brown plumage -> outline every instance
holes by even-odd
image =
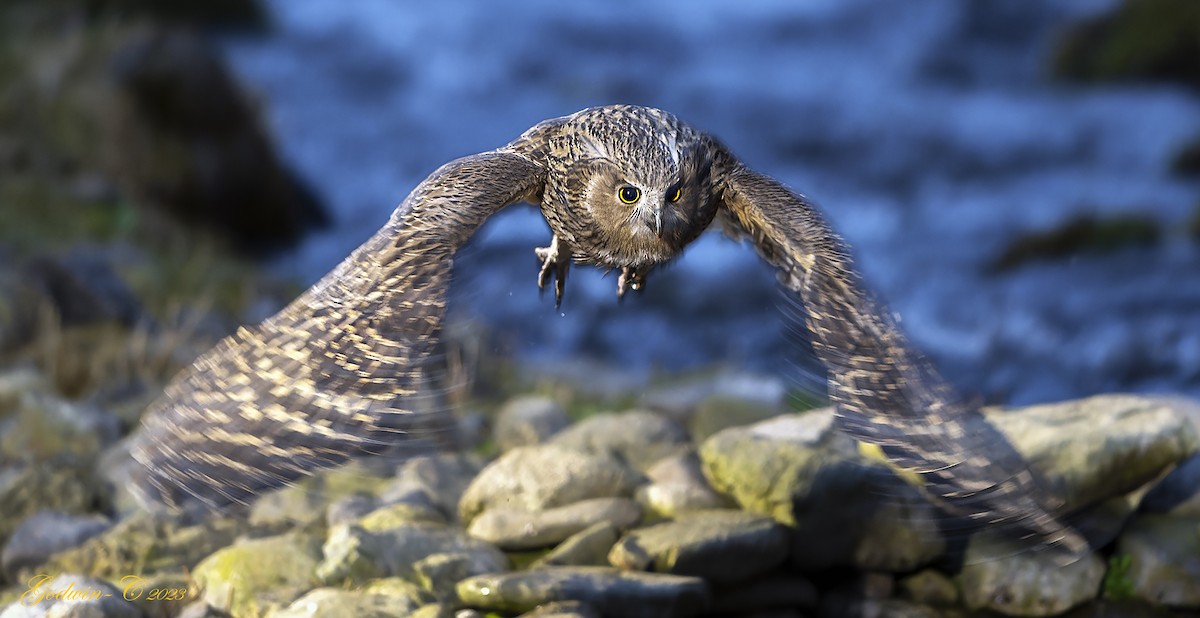
[[[619,270],[618,294],[642,287],[651,268],[675,257],[718,217],[728,232],[747,238],[804,304],[815,351],[829,370],[829,389],[842,429],[860,441],[879,445],[894,465],[923,476],[927,490],[951,511],[981,523],[1009,525],[1071,555],[1086,550],[1086,541],[1054,516],[1054,505],[1020,457],[975,409],[965,405],[906,341],[894,322],[866,291],[843,243],[810,204],[775,181],[745,168],[721,144],[663,111],[633,106],[607,106],[540,123],[503,148],[448,163],[422,182],[402,204],[385,227],[292,304],[257,327],[239,329],[178,377],[148,412],[133,454],[142,465],[137,488],[147,502],[178,508],[239,502],[312,471],[384,449],[417,427],[445,416],[416,414],[424,361],[437,340],[454,253],[488,217],[506,204],[523,201],[539,205],[554,235],[550,246],[536,250],[542,262],[538,285],[555,278],[555,298],[560,300],[570,261]]]

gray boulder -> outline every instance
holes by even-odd
[[[505,403],[498,412],[494,424],[493,435],[497,447],[502,453],[520,446],[527,446],[541,443],[571,424],[571,420],[561,405],[547,397],[529,395],[515,398]]]
[[[533,563],[534,568],[554,566],[609,566],[607,556],[621,535],[618,529],[606,522],[600,522],[572,536]]]
[[[1097,597],[1105,574],[1105,562],[1095,554],[1089,554],[1065,566],[1053,552],[1022,551],[1005,557],[997,557],[997,551],[987,536],[977,536],[970,540],[960,578],[961,593],[964,604],[972,610],[986,609],[1012,616],[1056,616]]]
[[[610,456],[592,455],[555,445],[547,444],[513,449],[490,464],[479,473],[466,489],[459,504],[459,514],[462,522],[470,522],[482,512],[491,508],[513,508],[533,511],[569,504],[583,500],[604,497],[630,497],[641,480],[640,475]]]
[[[389,618],[399,615],[405,615],[423,605],[419,598],[346,590],[334,588],[318,588],[310,591],[283,609],[272,612],[269,618]]]
[[[711,602],[707,584],[700,578],[651,573],[628,572],[602,567],[555,567],[516,573],[481,575],[460,582],[457,587],[459,598],[468,606],[486,610],[515,613],[531,611],[539,605],[561,601],[578,601],[593,606],[603,615],[630,618],[683,618],[703,613]]]
[[[558,433],[551,439],[550,443],[586,453],[600,455],[611,455],[642,471],[663,457],[687,450],[690,446],[690,439],[682,426],[656,413],[643,410],[633,410],[625,412],[593,415]]]
[[[618,529],[626,529],[638,523],[642,517],[642,509],[636,502],[625,498],[597,498],[541,511],[530,511],[500,508],[489,509],[474,519],[468,529],[468,534],[506,550],[520,550],[554,546],[571,536],[597,523],[606,523]]]
[[[1011,411],[987,410],[987,417],[1039,471],[1051,489],[1064,499],[1068,510],[1094,504],[1136,490],[1200,449],[1200,437],[1184,410],[1181,400],[1127,395],[1102,395],[1084,399],[1029,407]]]
[[[1131,585],[1134,595],[1156,604],[1189,609],[1200,609],[1200,517],[1178,517],[1159,515],[1140,515],[1134,519],[1119,539],[1116,552],[1117,557],[1128,557],[1128,570],[1124,577]]]
[[[55,511],[41,511],[27,518],[18,526],[4,547],[0,559],[4,571],[12,578],[19,570],[44,564],[53,554],[76,546],[108,529],[112,523],[100,515],[76,515]]]
[[[716,490],[731,496],[744,510],[769,516],[792,528],[791,566],[803,570],[817,570],[841,565],[881,571],[910,571],[933,561],[945,551],[945,541],[935,525],[941,513],[914,489],[885,467],[862,456],[851,439],[835,429],[832,408],[785,415],[749,426],[726,429],[706,440],[699,451],[705,474]]]
[[[430,522],[388,522],[387,527],[375,528],[364,527],[360,519],[360,525],[339,525],[331,529],[323,548],[323,559],[315,571],[317,577],[324,583],[335,585],[347,580],[360,583],[378,577],[398,577],[415,582],[420,582],[417,564],[431,556],[450,554],[460,557],[457,568],[466,575],[508,570],[507,557],[495,547],[469,537],[458,528]],[[431,570],[427,568],[427,580]]]
[[[703,577],[709,582],[725,584],[747,581],[775,569],[787,559],[788,535],[786,528],[768,517],[735,510],[715,510],[690,513],[674,521],[662,523],[629,532],[614,546],[609,555],[609,562],[618,568]]]

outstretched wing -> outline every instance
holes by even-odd
[[[977,409],[963,404],[929,364],[909,346],[896,324],[867,292],[854,269],[845,244],[810,204],[769,177],[750,171],[726,153],[718,163],[719,192],[724,206],[722,215],[728,226],[750,239],[762,257],[778,269],[782,283],[802,299],[815,353],[827,367],[829,391],[841,428],[859,441],[879,446],[895,467],[921,475],[929,493],[942,500],[949,511],[981,523],[1013,526],[1070,555],[1080,555],[1087,547],[1087,541],[1052,515],[1054,508],[1023,459]]]
[[[504,149],[456,160],[438,169],[412,192],[380,231],[293,303],[258,326],[242,328],[219,343],[178,376],[147,412],[132,451],[140,466],[135,473],[135,490],[147,505],[189,510],[196,505],[216,508],[245,501],[265,489],[278,487],[314,470],[343,463],[350,458],[381,451],[424,422],[418,413],[423,361],[431,352],[439,333],[454,253],[490,215],[510,202],[540,200],[545,170],[527,158]]]

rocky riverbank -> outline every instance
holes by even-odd
[[[137,509],[122,488],[129,461],[117,411],[61,399],[34,373],[16,371],[0,378],[0,443],[32,460],[5,469],[0,484],[4,616],[463,616],[1042,616],[1185,615],[1200,608],[1200,404],[1189,400],[1114,395],[989,413],[990,418],[1060,493],[1097,551],[1065,567],[1048,554],[945,519],[919,492],[834,429],[830,408],[795,411],[771,380],[733,374],[648,386],[628,396],[634,407],[612,411],[567,382],[545,383],[461,418],[467,450],[353,464],[258,499],[247,511],[193,523],[154,521]],[[108,590],[114,595],[94,601],[58,600],[27,607],[20,599],[38,573],[56,577],[39,589]],[[771,396],[747,398],[743,385],[754,380]],[[150,591],[175,591],[171,600],[148,600]]]

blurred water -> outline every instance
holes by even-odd
[[[862,0],[695,2],[472,2],[411,3],[388,0],[271,0],[276,29],[268,38],[225,42],[239,75],[261,94],[284,151],[335,210],[336,228],[312,239],[281,266],[314,281],[379,227],[411,188],[442,162],[502,145],[539,120],[601,104],[623,102],[659,106],[718,136],[753,167],[776,176],[816,200],[855,249],[860,265],[913,337],[963,390],[994,400],[1023,403],[1120,390],[1200,392],[1200,285],[1195,285],[1200,247],[1175,231],[1158,247],[1030,265],[1003,275],[985,275],[986,266],[1018,233],[1049,228],[1079,213],[1146,213],[1173,230],[1183,228],[1198,189],[1169,176],[1166,163],[1186,139],[1200,132],[1196,96],[1172,87],[1076,87],[1052,83],[1045,77],[1054,36],[1064,24],[1113,4],[1107,1],[995,2]],[[541,359],[581,353],[639,367],[676,368],[723,361],[787,373],[794,348],[784,337],[772,275],[749,250],[712,234],[699,240],[684,259],[651,279],[648,292],[616,305],[614,278],[575,268],[561,313],[536,293],[533,248],[548,242],[548,229],[532,208],[505,212],[488,225],[464,262],[464,302],[509,336],[516,351]]]

